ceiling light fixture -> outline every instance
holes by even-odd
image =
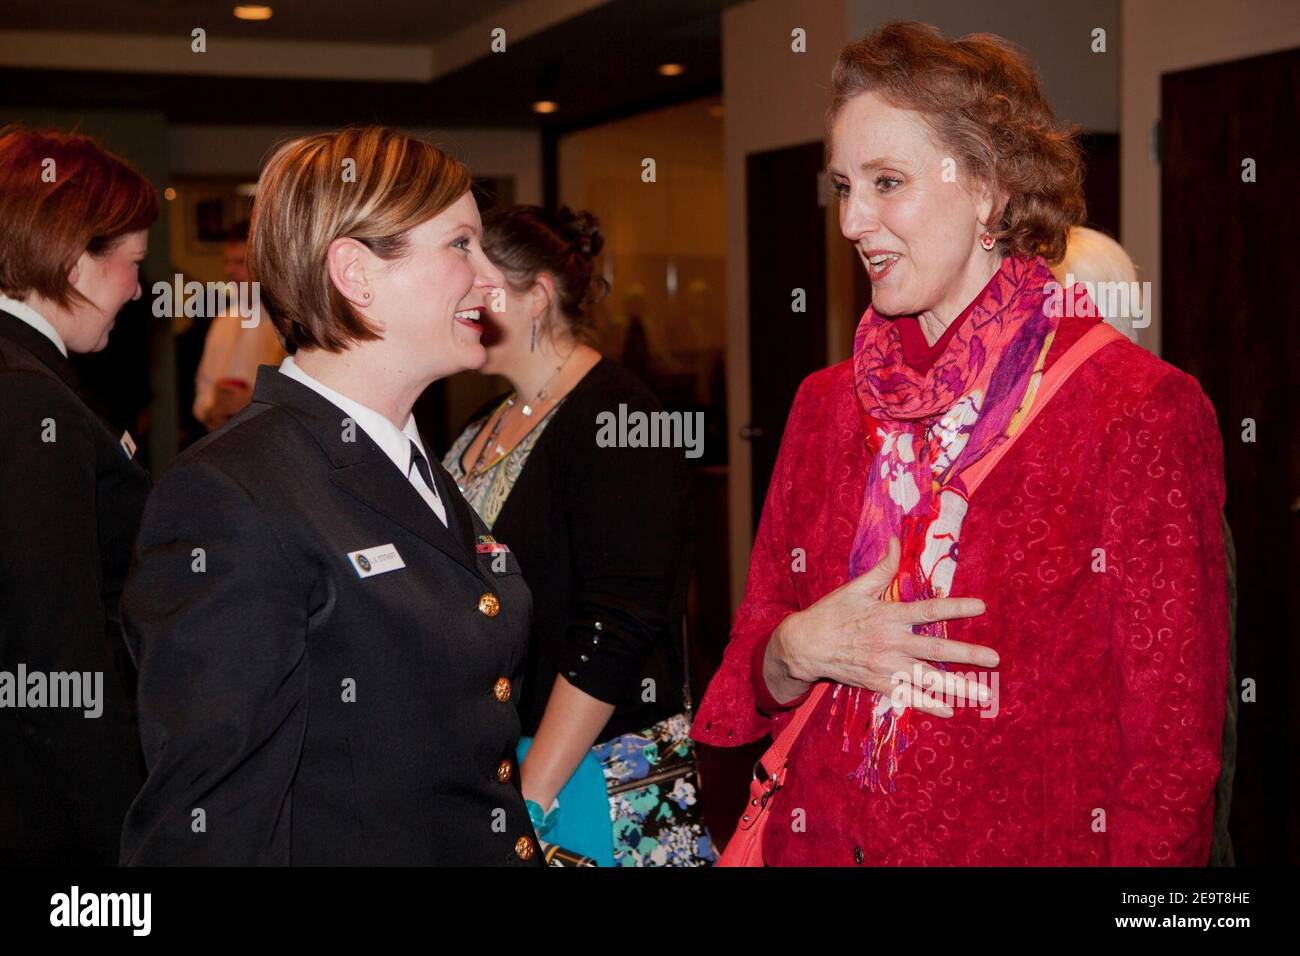
[[[535,113],[542,114],[550,114],[556,112],[559,108],[556,102],[548,100],[541,100],[532,104],[532,109]]]
[[[242,20],[255,21],[263,21],[268,20],[273,16],[273,11],[270,6],[262,5],[238,5],[234,7],[233,13],[235,17]]]
[[[657,70],[659,74],[668,77],[679,76],[685,72],[685,66],[679,63],[666,63],[660,65]]]

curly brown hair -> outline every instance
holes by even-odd
[[[876,92],[895,106],[920,112],[940,141],[968,173],[1006,195],[1007,200],[990,232],[1008,254],[1023,256],[1041,255],[1051,264],[1063,258],[1070,228],[1085,221],[1086,209],[1082,185],[1082,158],[1074,127],[1060,126],[1040,89],[1034,69],[1026,55],[1003,38],[990,34],[971,34],[957,40],[947,40],[930,24],[896,20],[843,49],[832,74],[833,99],[827,118],[828,131],[841,107],[861,93]]]

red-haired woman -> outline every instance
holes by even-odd
[[[834,72],[830,172],[840,196],[841,231],[855,246],[872,281],[872,302],[857,330],[853,359],[809,376],[796,396],[761,520],[744,600],[723,665],[702,702],[693,732],[704,743],[734,746],[783,729],[807,697],[806,722],[791,747],[781,788],[767,806],[762,860],[770,864],[1204,864],[1209,850],[1224,704],[1227,622],[1220,510],[1223,499],[1222,451],[1213,411],[1195,381],[1118,336],[1055,284],[1046,264],[1062,257],[1069,228],[1084,217],[1079,154],[1069,134],[1058,127],[1024,57],[988,34],[948,42],[930,26],[896,22],[844,49]]]
[[[116,863],[125,810],[144,779],[132,704],[134,673],[120,633],[118,601],[149,485],[129,437],[113,429],[87,405],[67,356],[103,349],[119,309],[141,295],[137,272],[146,252],[147,229],[160,211],[156,190],[143,176],[85,136],[8,127],[0,131],[0,325],[0,727],[0,762],[6,780],[0,790],[0,863]]]

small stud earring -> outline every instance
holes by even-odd
[[[368,290],[363,293],[363,300],[369,301],[371,297],[371,294]]]
[[[986,251],[992,251],[996,242],[989,232],[985,232],[980,237],[980,246]]]

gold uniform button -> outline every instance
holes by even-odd
[[[493,691],[494,695],[498,701],[503,702],[509,701],[512,691],[512,686],[510,681],[505,677],[499,677],[495,682],[493,686]]]
[[[531,859],[535,853],[535,846],[531,838],[527,836],[520,836],[517,841],[514,848],[517,856],[522,860],[526,861]]]
[[[495,617],[499,613],[500,607],[500,602],[495,594],[489,592],[484,594],[479,598],[478,607],[479,612],[489,617]]]
[[[499,763],[497,770],[497,778],[500,783],[506,783],[510,781],[512,770],[511,760],[505,759]]]

